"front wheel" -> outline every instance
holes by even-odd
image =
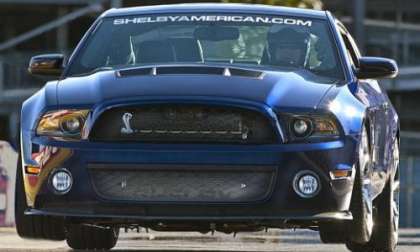
[[[368,252],[372,251],[389,252],[395,252],[398,240],[399,220],[399,194],[400,190],[399,171],[398,162],[399,164],[399,148],[397,140],[394,146],[394,164],[395,176],[390,177],[383,191],[375,201],[375,207],[377,210],[375,213],[375,224],[371,240],[365,244],[358,244],[351,242],[347,243],[347,247],[352,251],[356,252],[360,252],[364,251]]]
[[[81,250],[109,250],[113,248],[116,244],[118,239],[119,233],[119,229],[116,227],[103,227],[81,224],[71,224],[67,227],[66,238],[67,243],[72,249]]]
[[[319,232],[320,238],[323,243],[330,244],[342,244],[346,242],[348,238],[347,228],[346,230],[347,223],[345,222],[340,222],[336,223],[325,223],[319,226]]]
[[[396,251],[396,247],[398,240],[399,218],[399,178],[395,179],[390,179],[383,193],[379,199],[377,205],[378,211],[376,223],[377,224],[374,230],[374,234],[372,240],[372,245],[378,250],[388,252],[392,252]]]
[[[366,127],[363,127],[362,133],[359,145],[357,166],[350,209],[353,216],[353,220],[350,226],[349,241],[352,243],[364,244],[370,241],[373,230],[373,202],[370,196],[369,184],[365,182],[369,176],[371,168],[372,161],[368,135]]]
[[[64,218],[59,217],[47,216],[33,216],[25,215],[24,212],[28,209],[28,205],[27,205],[23,178],[22,163],[19,155],[18,161],[16,177],[15,190],[15,220],[16,230],[19,236],[23,238],[36,239],[40,239],[53,240],[60,241],[65,239],[64,228]]]

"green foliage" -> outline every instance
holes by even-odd
[[[321,0],[223,0],[223,2],[230,3],[248,3],[259,4],[276,5],[292,7],[297,7],[314,9],[318,9],[318,10],[322,9],[322,4]]]

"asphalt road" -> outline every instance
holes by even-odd
[[[317,232],[308,231],[278,230],[269,230],[269,232],[253,233],[240,233],[236,236],[217,233],[213,235],[209,234],[204,235],[197,233],[170,233],[154,232],[146,233],[144,230],[139,233],[132,231],[128,233],[122,233],[116,247],[113,251],[140,251],[144,252],[159,251],[187,252],[191,251],[204,251],[208,252],[212,251],[225,252],[235,251],[240,252],[261,251],[284,252],[342,252],[347,251],[343,245],[327,245],[321,244]],[[61,251],[73,251],[66,246],[65,242],[55,242],[24,240],[19,238],[16,234],[13,228],[0,228],[0,252],[15,251]],[[398,252],[416,252],[420,251],[420,229],[407,229],[401,231],[400,244],[398,248]]]

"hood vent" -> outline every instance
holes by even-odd
[[[134,76],[161,75],[176,75],[180,74],[203,75],[213,75],[232,76],[239,77],[258,78],[262,78],[264,72],[239,68],[226,68],[220,67],[198,66],[163,66],[161,67],[142,67],[126,69],[120,70],[116,72],[117,76],[121,78],[126,77]]]

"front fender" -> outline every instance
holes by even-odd
[[[324,109],[334,114],[341,124],[345,135],[349,135],[357,137],[359,136],[369,108],[358,99],[355,96],[350,89],[350,85],[345,85],[341,86],[336,86],[332,87],[324,97],[318,106],[320,109]]]
[[[26,164],[32,164],[31,153],[31,138],[34,134],[35,129],[39,119],[44,112],[48,110],[54,110],[58,108],[57,93],[57,89],[58,81],[51,81],[46,84],[43,88],[30,97],[22,104],[20,124],[20,141],[22,161]]]

